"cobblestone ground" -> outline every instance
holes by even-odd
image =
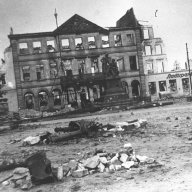
[[[128,134],[105,138],[103,137],[92,139],[81,138],[59,143],[56,145],[43,145],[23,147],[21,142],[9,144],[10,139],[23,139],[29,136],[34,136],[41,132],[48,131],[52,132],[55,127],[67,126],[71,119],[59,120],[33,124],[23,125],[23,129],[19,130],[9,131],[0,135],[0,154],[10,154],[10,156],[17,156],[26,151],[33,151],[43,149],[47,151],[47,157],[51,160],[52,164],[63,163],[72,158],[78,159],[79,155],[95,150],[97,148],[102,148],[109,152],[118,152],[126,142],[131,142],[137,154],[154,158],[164,166],[152,168],[144,166],[126,171],[127,170],[117,171],[114,173],[98,173],[81,178],[76,178],[68,177],[62,182],[41,185],[33,188],[28,191],[55,192],[73,192],[77,191],[82,192],[114,192],[118,191],[123,192],[132,191],[142,192],[175,191],[179,192],[188,191],[192,191],[192,143],[192,103],[181,103],[162,107],[121,112],[110,114],[98,115],[98,121],[104,124],[114,121],[122,121],[133,120],[138,118],[147,119],[148,123],[147,128],[138,129]],[[0,186],[0,191],[4,192],[20,190],[9,187]],[[0,172],[0,181],[13,172],[11,171]],[[97,116],[92,116],[84,118],[94,118]]]

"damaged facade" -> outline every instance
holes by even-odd
[[[150,81],[149,77],[151,73],[155,74],[164,72],[167,62],[166,56],[161,38],[154,38],[153,29],[151,26],[144,26],[140,24],[135,17],[133,9],[129,9],[124,16],[117,21],[116,26],[106,29],[95,24],[76,14],[52,32],[33,33],[21,34],[11,34],[8,36],[11,44],[11,48],[6,50],[5,54],[12,54],[12,68],[14,76],[12,84],[16,86],[14,98],[13,96],[11,102],[16,104],[11,106],[10,110],[15,110],[19,108],[24,109],[48,110],[55,109],[60,109],[69,104],[74,107],[83,107],[84,101],[95,103],[102,100],[106,93],[106,81],[111,81],[114,87],[121,87],[127,100],[131,100],[137,97],[144,97],[149,95],[149,89],[148,84]],[[114,68],[110,76],[105,74],[103,65],[106,56],[114,66],[117,66],[118,74],[114,75]]]

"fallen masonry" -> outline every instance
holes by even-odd
[[[116,133],[119,132],[126,132],[130,130],[135,129],[142,127],[145,127],[147,124],[147,120],[137,119],[132,121],[122,122],[116,122],[104,125],[98,122],[96,122],[96,119],[92,120],[82,120],[84,119],[77,121],[72,121],[70,122],[68,127],[59,127],[55,128],[53,133],[47,132],[40,134],[36,136],[30,136],[24,139],[23,141],[23,145],[34,145],[42,143],[46,144],[69,140],[69,139],[73,139],[75,137],[85,136],[88,137],[96,137],[101,136],[105,137],[112,136]]]
[[[121,170],[126,169],[124,170],[129,170],[132,168],[137,168],[141,166],[147,165],[151,168],[159,167],[163,166],[154,159],[144,156],[137,155],[132,147],[131,143],[126,143],[122,149],[118,152],[113,153],[109,153],[101,149],[99,150],[95,150],[94,153],[90,153],[90,156],[86,158],[82,157],[81,159],[71,159],[68,163],[56,165],[52,165],[50,160],[46,156],[45,152],[40,151],[33,154],[26,159],[23,167],[19,167],[14,170],[12,175],[2,181],[2,185],[7,186],[11,186],[15,188],[19,188],[25,190],[29,189],[34,186],[44,183],[48,183],[52,182],[63,181],[65,177],[72,177],[79,178],[96,173],[101,173],[105,172],[110,173]]]

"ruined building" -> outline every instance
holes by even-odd
[[[115,27],[103,28],[95,24],[76,14],[73,16],[52,32],[29,33],[23,34],[11,34],[8,36],[10,40],[10,48],[5,51],[5,55],[9,56],[7,61],[11,67],[7,75],[14,87],[15,93],[11,93],[11,110],[24,109],[24,108],[42,110],[60,109],[70,104],[75,107],[83,107],[85,101],[94,103],[104,101],[108,90],[111,90],[108,95],[118,97],[118,93],[130,100],[139,97],[145,97],[150,95],[149,86],[150,80],[149,76],[152,74],[163,73],[166,67],[167,61],[162,40],[159,38],[154,38],[153,30],[152,26],[145,26],[140,24],[136,18],[132,8],[122,17],[118,20]]]

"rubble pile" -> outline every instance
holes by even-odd
[[[24,167],[19,167],[14,170],[12,175],[2,181],[2,185],[6,186],[10,185],[15,188],[18,187],[24,190],[29,189],[33,186],[45,183],[48,183],[58,181],[64,181],[64,177],[72,177],[79,178],[96,173],[101,173],[105,172],[110,173],[121,170],[130,170],[133,168],[138,168],[141,166],[147,165],[151,167],[161,167],[162,165],[152,158],[145,156],[136,155],[131,143],[126,143],[122,149],[118,152],[113,153],[109,153],[101,149],[97,149],[93,152],[84,154],[80,159],[72,159],[68,162],[63,164],[57,164],[51,165],[51,161],[47,158],[45,152],[37,152],[26,159],[25,162]]]
[[[105,172],[112,173],[116,171],[124,169],[128,170],[132,168],[137,168],[142,165],[147,164],[157,164],[156,160],[155,159],[144,156],[136,155],[130,143],[126,143],[128,144],[125,144],[123,149],[116,153],[108,153],[102,150],[97,150],[92,156],[85,159],[84,158],[77,160],[74,159],[69,161],[69,162],[59,166],[57,166],[58,171],[63,170],[62,178],[70,176],[75,177],[82,177],[91,174],[99,172],[101,173]],[[61,179],[61,174],[60,177]]]

